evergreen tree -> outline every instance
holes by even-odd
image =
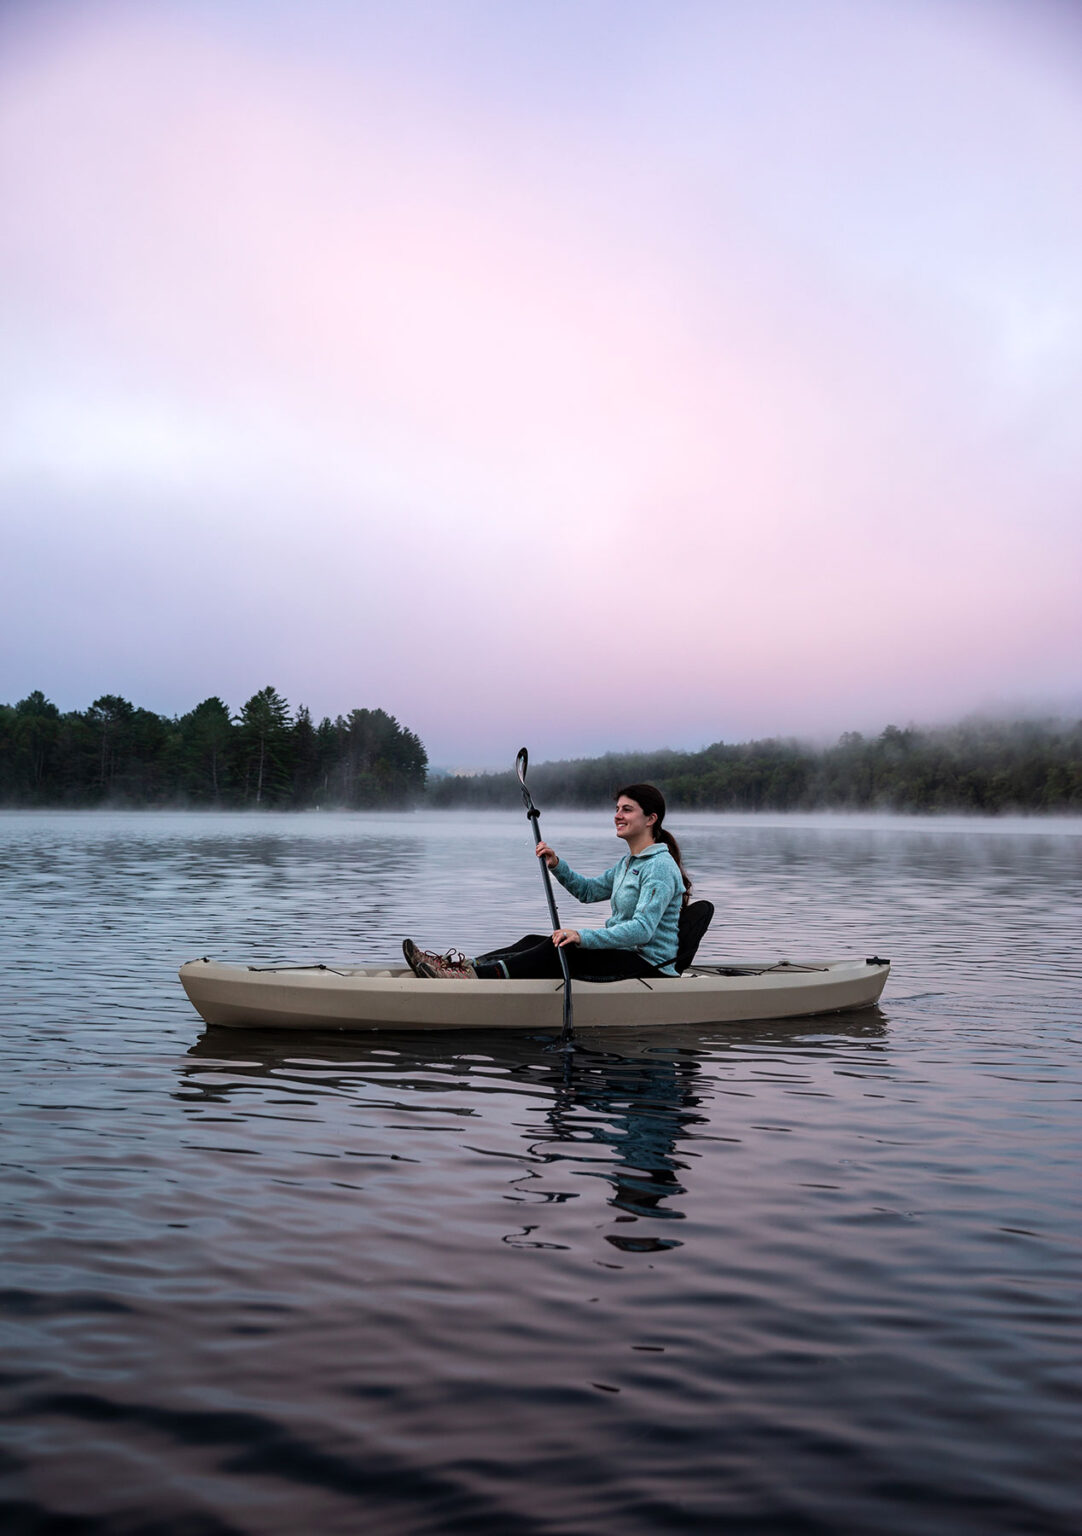
[[[287,701],[269,684],[250,698],[243,707],[238,718],[240,751],[243,777],[243,799],[258,806],[267,801],[273,803],[287,794],[290,786],[290,737],[291,723]]]
[[[319,745],[316,730],[313,726],[308,708],[301,704],[292,727],[292,801],[300,806],[310,804],[318,786],[320,766]]]
[[[340,735],[337,724],[328,717],[324,717],[317,728],[315,741],[317,762],[315,786],[314,791],[317,803],[331,803],[334,793],[333,781],[337,779],[337,771],[341,750]]]
[[[220,804],[228,797],[232,781],[232,744],[234,729],[229,709],[217,695],[204,700],[177,722],[179,743],[176,783],[181,794],[196,801]]]
[[[60,729],[60,711],[39,691],[35,691],[16,704],[10,715],[9,731],[11,756],[9,772],[13,783],[30,799],[37,799],[45,792],[51,770],[54,765]]]
[[[381,709],[354,709],[347,720],[337,722],[344,751],[341,763],[341,783],[345,803],[359,807],[386,803],[399,804],[424,788],[428,757],[418,738],[402,728],[397,720]]]
[[[92,785],[103,799],[111,793],[119,770],[126,764],[132,723],[135,710],[130,702],[117,695],[104,695],[93,702],[86,712],[84,717],[94,758]]]

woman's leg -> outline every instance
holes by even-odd
[[[584,980],[609,980],[656,976],[660,974],[654,966],[644,960],[638,952],[620,949],[583,949],[578,945],[571,945],[567,950],[572,978]]]
[[[471,962],[453,958],[453,950],[446,955],[421,950],[410,938],[403,942],[403,952],[408,965],[419,976],[442,976],[494,978],[562,976],[562,971],[557,953],[549,935],[529,934],[509,946],[479,955]]]
[[[527,979],[562,975],[559,958],[549,935],[526,935],[512,946],[475,957],[474,964],[478,977],[492,979]],[[546,968],[551,958],[555,965],[555,970]]]
[[[530,949],[545,942],[550,942],[547,935],[529,934],[521,938],[513,944],[480,954],[475,957],[475,961],[486,962],[503,958],[507,955]]]
[[[529,935],[510,948],[476,957],[474,962],[478,976],[485,978],[530,979],[560,979],[563,973],[559,952],[549,936]],[[572,978],[606,980],[654,976],[660,973],[635,951],[613,949],[597,950],[583,950],[579,945],[570,945],[565,949]]]

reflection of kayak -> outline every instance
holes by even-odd
[[[349,967],[248,967],[201,959],[184,964],[178,973],[189,998],[207,1024],[236,1027],[362,1030],[401,1029],[414,1030],[465,1029],[558,1030],[562,1020],[561,980],[421,979],[408,970]],[[704,1024],[794,1017],[862,1008],[878,1001],[889,972],[889,962],[877,958],[824,961],[695,965],[679,976],[606,982],[575,981],[573,999],[577,1027]]]

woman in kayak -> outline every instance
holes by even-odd
[[[558,949],[566,949],[571,976],[583,979],[613,979],[675,974],[679,918],[691,887],[675,837],[663,827],[666,805],[660,790],[647,784],[630,784],[616,795],[615,832],[627,845],[627,855],[602,875],[589,879],[572,870],[547,843],[538,842],[536,850],[559,882],[580,902],[589,903],[611,898],[612,912],[602,929],[561,928],[549,936],[530,934],[510,946],[469,959],[451,950],[442,955],[420,950],[409,938],[402,946],[407,965],[419,976],[447,978],[553,978],[563,975]]]

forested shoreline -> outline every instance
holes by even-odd
[[[181,716],[163,717],[113,694],[100,697],[84,711],[62,712],[40,692],[0,709],[0,807],[109,807],[253,809],[520,808],[520,790],[514,772],[429,776],[427,752],[419,737],[382,709],[359,708],[316,724],[303,705],[296,710],[270,685],[254,694],[235,714],[215,695]],[[696,752],[660,750],[536,764],[530,782],[542,804],[572,808],[603,807],[620,784],[642,780],[658,784],[674,810],[757,811],[847,810],[1082,813],[1082,721],[974,721],[933,729],[888,727],[876,737],[846,732],[834,746],[818,748],[788,738],[712,745]]]
[[[84,711],[62,712],[39,691],[13,705],[0,705],[0,806],[103,806],[300,809],[319,806],[365,809],[408,806],[424,793],[428,759],[421,739],[381,709],[359,709],[315,724],[304,705],[292,713],[286,700],[270,685],[254,694],[235,715],[218,696],[208,697],[183,716],[164,717],[112,694],[100,697]]]
[[[604,805],[619,786],[640,780],[659,785],[673,810],[778,811],[872,809],[913,813],[956,811],[994,815],[1010,811],[1082,813],[1082,721],[972,721],[942,729],[900,729],[892,724],[875,738],[846,732],[834,746],[818,749],[797,741],[773,739],[736,744],[716,743],[697,752],[662,751],[619,754],[530,766],[531,787],[540,804],[584,808]],[[518,806],[521,802],[516,776],[508,773],[446,777],[431,784],[425,803],[440,807]]]

